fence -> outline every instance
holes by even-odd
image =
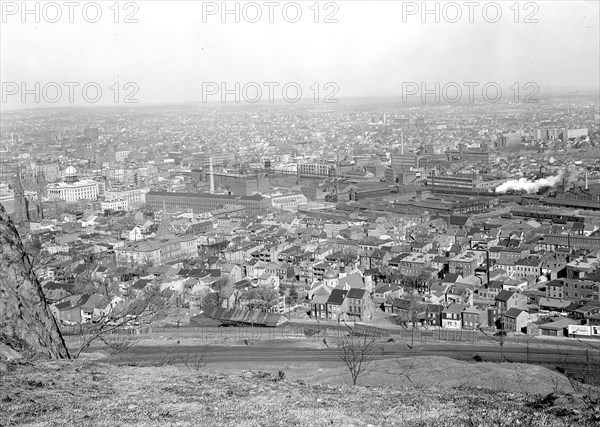
[[[213,325],[207,325],[172,327],[141,326],[135,327],[120,327],[110,331],[110,335],[133,335],[142,339],[157,336],[166,335],[165,339],[192,339],[207,343],[227,343],[243,341],[291,341],[308,340],[316,342],[325,339],[337,340],[342,335],[350,334],[350,328],[346,326],[319,324],[300,324],[288,324],[274,328],[254,326],[236,326],[224,327]],[[390,338],[394,341],[412,343],[443,342],[486,343],[498,343],[502,340],[506,343],[525,343],[535,338],[524,335],[495,336],[493,331],[485,332],[474,330],[431,328],[422,327],[401,329],[387,329],[367,327],[358,324],[354,330],[356,335],[370,335],[382,338]],[[82,324],[69,326],[61,324],[60,328],[66,343],[84,343],[95,334],[100,326],[91,324]],[[9,328],[14,332],[14,328]]]
[[[191,339],[206,343],[228,343],[244,341],[297,341],[301,340],[317,342],[325,339],[334,341],[352,332],[350,327],[340,327],[329,325],[313,325],[288,324],[274,328],[253,326],[234,326],[224,327],[212,325],[175,327],[163,327],[147,326],[120,328],[113,329],[110,334],[123,335],[134,335],[140,339],[149,338],[157,338],[178,340],[183,339]],[[524,336],[509,336],[499,337],[476,330],[466,330],[414,328],[387,330],[376,328],[361,328],[357,326],[353,331],[355,335],[367,335],[399,342],[416,343],[439,342],[455,342],[471,343],[500,342],[501,338],[506,343],[524,343],[532,337]],[[83,342],[95,333],[97,326],[78,326],[60,327],[64,338],[67,343]]]

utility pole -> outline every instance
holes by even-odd
[[[504,336],[504,317],[501,310],[500,318],[500,343],[501,355],[501,359],[500,363],[503,363],[504,358],[503,356]]]

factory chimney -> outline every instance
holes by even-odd
[[[405,153],[404,146],[405,148],[404,133],[403,128],[401,131],[401,154],[404,155]]]
[[[588,172],[586,168],[585,173],[585,189],[587,190],[589,189],[588,184]]]
[[[214,194],[214,181],[213,168],[213,164],[212,157],[209,157],[209,165],[210,183],[210,194]]]

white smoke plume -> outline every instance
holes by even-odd
[[[521,178],[517,180],[512,180],[502,184],[495,189],[495,193],[505,193],[510,190],[520,191],[524,191],[529,194],[538,192],[542,187],[553,187],[563,181],[563,180],[568,183],[575,182],[580,178],[583,172],[577,169],[569,173],[563,170],[562,170],[555,176],[542,178],[535,181],[531,181],[526,178]]]

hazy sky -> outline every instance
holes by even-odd
[[[494,24],[494,2],[480,1],[473,11],[473,23],[469,22],[469,8],[461,1],[448,5],[444,2],[428,2],[428,8],[440,7],[440,23],[431,15],[403,15],[423,6],[421,2],[381,1],[354,1],[320,2],[319,22],[332,12],[337,23],[314,22],[314,2],[297,1],[303,15],[297,23],[286,22],[282,11],[285,1],[274,7],[274,23],[269,22],[269,6],[256,1],[263,15],[258,23],[245,22],[242,12],[239,24],[231,14],[224,23],[220,14],[203,16],[203,9],[221,8],[222,2],[158,1],[120,2],[119,22],[132,12],[137,23],[114,22],[113,1],[98,1],[103,16],[95,23],[86,22],[81,8],[90,2],[81,1],[74,10],[73,23],[69,22],[69,9],[60,1],[43,9],[45,2],[29,2],[31,9],[38,3],[40,8],[40,23],[35,22],[35,15],[21,15],[20,2],[2,2],[2,21],[0,25],[1,79],[3,86],[2,108],[34,106],[34,95],[28,95],[24,105],[20,95],[23,81],[30,90],[54,81],[64,92],[58,97],[52,84],[41,95],[40,106],[50,106],[47,100],[58,99],[57,105],[91,105],[82,96],[81,86],[94,81],[103,90],[98,105],[114,104],[115,81],[120,88],[118,103],[122,104],[124,95],[134,93],[135,86],[123,87],[128,82],[134,82],[140,90],[132,97],[142,103],[202,101],[202,82],[226,82],[231,89],[237,83],[256,82],[263,87],[262,100],[268,100],[268,89],[263,82],[298,83],[304,99],[313,97],[310,85],[318,83],[321,99],[333,89],[324,85],[332,81],[340,89],[335,98],[354,96],[400,96],[403,82],[425,82],[433,88],[433,83],[496,82],[505,88],[514,83],[536,82],[542,95],[552,87],[598,88],[600,40],[599,29],[600,9],[598,1],[555,1],[519,2],[517,23],[512,1],[498,1],[502,15]],[[71,104],[65,82],[78,82]],[[255,16],[256,8],[248,5],[245,16],[250,20]],[[288,5],[286,17],[291,21],[295,15],[293,5]],[[92,21],[96,10],[88,5],[86,17]],[[231,10],[238,3],[241,11],[246,2],[228,1]],[[446,21],[454,19],[459,9],[463,16],[455,24]],[[51,23],[58,9],[63,15],[57,23]],[[275,98],[282,98],[280,86],[274,90]],[[220,93],[207,98],[212,101],[220,100]],[[92,87],[88,94],[90,99],[96,96]],[[526,17],[539,22],[525,23]],[[9,94],[18,86],[19,94]],[[253,98],[254,90],[246,94]]]

